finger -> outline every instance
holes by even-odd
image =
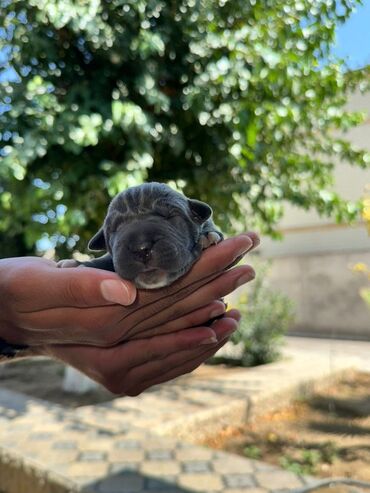
[[[90,317],[87,321],[85,312],[78,309],[67,309],[49,310],[41,315],[38,313],[27,314],[27,320],[24,324],[28,330],[32,330],[32,327],[37,327],[37,333],[32,332],[29,337],[34,345],[38,340],[45,344],[51,344],[60,342],[76,344],[93,343],[92,338],[87,336],[91,329],[91,320],[93,320],[94,328],[94,336],[96,340],[101,342],[105,340],[109,345],[113,345],[114,341],[110,341],[108,335],[110,330],[109,325],[115,317],[118,321],[122,315],[122,311],[115,310],[112,306],[109,317],[101,311],[96,310],[96,313],[90,313]],[[150,330],[150,336],[175,332],[191,327],[203,325],[209,320],[225,313],[226,307],[222,301],[216,300],[203,307],[189,313],[175,320],[165,323],[159,327],[155,327]],[[125,334],[120,329],[122,339]],[[28,343],[26,333],[26,338],[23,342]]]
[[[158,307],[156,304],[156,312],[152,312],[148,310],[148,318],[135,323],[133,320],[135,314],[128,317],[125,322],[129,321],[130,328],[126,335],[131,339],[139,337],[143,337],[143,334],[149,332],[152,328],[161,326],[166,320],[174,320],[209,303],[213,300],[221,298],[230,293],[238,287],[254,279],[255,273],[252,267],[247,265],[243,265],[232,269],[224,273],[206,285],[201,287],[195,292],[191,294],[184,299],[178,301],[175,305]]]
[[[187,351],[187,357],[180,361],[175,362],[172,354],[164,361],[162,361],[162,374],[148,372],[153,374],[149,379],[145,379],[145,376],[141,376],[142,380],[139,385],[134,388],[125,393],[130,396],[134,396],[139,394],[146,389],[155,385],[166,382],[172,379],[194,370],[217,352],[222,347],[228,342],[230,336],[238,327],[238,323],[241,317],[239,310],[230,310],[227,314],[227,318],[214,322],[213,327],[217,335],[218,343],[211,348],[202,349],[200,353],[191,355],[191,351]],[[234,319],[234,324],[230,326],[230,319]],[[223,323],[229,319],[227,324]]]
[[[158,305],[168,304],[168,299],[173,305],[176,301],[186,297],[202,286],[218,276],[233,264],[237,263],[246,253],[257,246],[259,242],[258,236],[254,233],[250,233],[227,239],[205,250],[200,258],[193,266],[189,272],[170,286],[162,288],[159,290],[139,290],[135,303],[130,308],[130,314],[144,305],[151,308],[152,313],[158,313]]]
[[[134,366],[138,366],[153,359],[162,359],[172,353],[176,354],[184,350],[202,348],[208,345],[214,345],[218,339],[223,337],[230,327],[230,321],[221,318],[213,327],[197,327],[183,330],[177,333],[124,343],[117,346],[105,349],[92,346],[56,344],[43,345],[43,353],[77,368],[87,374],[92,378],[106,386],[116,379],[117,373],[124,374]],[[231,310],[228,316],[237,322],[241,316],[237,310]]]
[[[145,335],[152,335],[151,331],[155,330],[155,334],[162,333],[162,325],[164,332],[172,332],[170,322],[176,324],[176,320],[198,310],[231,292],[243,282],[247,282],[254,278],[254,270],[249,266],[245,265],[233,269],[222,274],[216,279],[202,287],[186,298],[176,303],[163,300],[159,300],[155,303],[145,307],[145,318],[142,311],[133,311],[128,307],[117,306],[96,308],[87,310],[83,310],[75,308],[58,308],[41,313],[28,314],[25,321],[20,320],[19,324],[29,324],[28,328],[36,327],[39,332],[39,336],[46,343],[50,344],[59,342],[75,344],[94,344],[104,347],[113,346],[124,340],[141,338]],[[32,337],[37,337],[37,334],[33,333]],[[196,321],[193,325],[200,323]]]
[[[140,381],[140,383],[125,390],[124,395],[133,396],[137,396],[145,390],[156,385],[172,380],[187,373],[191,373],[193,371],[210,358],[222,347],[225,345],[228,339],[227,338],[213,347],[204,351],[193,358],[187,360],[177,366],[164,365],[162,366],[168,370],[164,370],[162,374],[156,375],[152,374],[148,379]]]
[[[116,304],[129,305],[134,301],[136,294],[136,287],[128,281],[122,279],[115,273],[97,269],[85,267],[69,268],[70,269],[57,268],[55,264],[41,263],[37,265],[25,262],[24,266],[18,270],[16,278],[13,282],[13,290],[17,292],[17,306],[21,307],[19,313],[30,313],[56,307],[79,307],[83,308]],[[37,303],[34,301],[37,294]],[[34,280],[37,279],[37,286]],[[35,294],[35,287],[38,292]]]
[[[177,300],[185,297],[196,289],[221,273],[236,259],[248,252],[254,246],[253,241],[248,235],[241,235],[236,237],[225,240],[209,248],[203,252],[200,258],[192,267],[188,273],[169,286],[154,290],[138,290],[138,295],[135,302],[130,308],[130,310],[140,309],[144,305],[156,304],[165,299],[171,299],[171,304]]]
[[[203,326],[187,329],[171,334],[167,334],[139,340],[132,341],[132,356],[128,357],[129,367],[132,368],[149,363],[157,364],[158,361],[166,359],[173,353],[175,359],[179,352],[193,351],[196,347],[195,342],[197,339],[199,348],[203,349],[204,345],[217,343],[225,334],[236,329],[237,325],[237,321],[231,316],[219,320],[211,327]],[[117,347],[117,353],[121,352],[119,344]],[[153,366],[153,369],[157,367]]]
[[[209,320],[224,314],[226,310],[225,304],[221,301],[216,301],[212,302],[207,305],[173,320],[170,321],[159,326],[154,327],[148,330],[148,336],[152,337],[156,335],[162,335],[182,330],[191,327],[205,325]]]
[[[173,368],[183,365],[188,361],[209,353],[209,348],[213,348],[223,343],[228,336],[237,329],[238,322],[232,318],[225,318],[214,324],[214,333],[217,337],[208,338],[204,340],[198,337],[198,347],[194,347],[194,333],[203,331],[206,327],[200,327],[196,329],[188,329],[179,333],[149,339],[132,343],[130,350],[133,357],[128,361],[129,369],[122,367],[119,362],[123,360],[121,356],[122,350],[118,345],[116,353],[110,360],[116,362],[116,368],[112,367],[108,374],[108,378],[105,383],[106,387],[115,394],[125,392],[128,396],[131,389],[141,388],[142,384],[149,379],[160,377],[164,373]],[[194,332],[189,338],[187,333],[192,331]]]

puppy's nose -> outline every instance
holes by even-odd
[[[145,263],[146,262],[150,259],[152,251],[153,243],[152,241],[143,241],[132,246],[130,249],[137,260],[139,260]]]

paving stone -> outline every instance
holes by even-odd
[[[144,460],[145,454],[143,450],[139,449],[112,449],[108,454],[108,460],[111,462],[139,462]]]
[[[167,449],[172,450],[177,446],[173,439],[170,439],[166,437],[156,436],[153,434],[151,435],[147,434],[143,440],[142,438],[141,446],[147,451],[149,451],[161,449]],[[151,427],[150,430],[152,429]]]
[[[164,475],[172,475],[177,474],[181,472],[181,468],[177,461],[145,461],[140,465],[140,470],[143,474],[156,477]]]
[[[172,460],[173,458],[173,452],[172,450],[164,449],[154,449],[147,452],[147,458],[150,460]]]
[[[231,475],[224,475],[223,478],[225,483],[228,488],[234,488],[247,487],[256,486],[256,483],[252,474],[233,474]]]
[[[58,449],[69,450],[73,449],[77,449],[77,445],[76,441],[57,441],[52,444],[52,448]]]
[[[75,462],[67,466],[67,477],[78,477],[85,476],[89,477],[93,480],[98,477],[104,476],[108,473],[109,467],[106,462],[95,462],[92,466],[91,462]]]
[[[60,449],[62,450],[54,449],[48,449],[41,447],[37,452],[37,459],[43,461],[49,465],[54,464],[65,464],[76,461],[78,457],[78,450]]]
[[[135,449],[140,449],[142,448],[142,444],[140,441],[136,440],[124,439],[125,440],[120,440],[115,443],[114,446],[115,448],[122,449],[126,449],[130,450]]]
[[[230,474],[234,473],[236,474],[251,473],[255,470],[253,464],[250,460],[239,457],[235,455],[223,454],[221,457],[212,461],[215,472],[221,474]]]
[[[36,433],[32,433],[29,435],[29,439],[35,441],[44,441],[49,440],[51,439],[53,435],[51,433],[47,432],[34,432]]]
[[[213,471],[213,469],[212,462],[208,461],[189,461],[187,462],[183,462],[183,471],[187,473],[207,473]]]
[[[106,457],[106,453],[98,451],[94,450],[96,451],[85,451],[81,453],[80,454],[78,460],[81,461],[95,462],[96,461],[104,461]]]
[[[261,461],[250,461],[254,464],[253,465],[254,470],[259,472],[268,471],[272,472],[281,470],[282,469],[277,466],[265,463]]]
[[[260,486],[276,490],[286,488],[292,488],[302,486],[303,482],[293,473],[286,471],[278,470],[276,471],[266,471],[256,472],[255,476],[258,486]]]
[[[209,449],[197,447],[193,447],[177,449],[175,453],[175,457],[180,461],[205,460],[211,460],[213,455],[213,451]]]
[[[109,452],[113,447],[113,442],[112,438],[106,439],[108,438],[100,439],[90,438],[86,437],[87,439],[83,441],[81,441],[79,445],[79,449],[84,452],[94,452],[92,451]]]
[[[224,485],[222,481],[219,477],[214,474],[181,474],[178,478],[178,482],[180,486],[204,493],[205,492],[215,491],[216,492],[224,490]]]

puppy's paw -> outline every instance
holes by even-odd
[[[202,249],[205,249],[212,245],[219,243],[223,239],[222,235],[218,232],[214,231],[210,231],[202,234],[199,241],[200,244]]]
[[[62,260],[61,259],[58,263],[57,261],[57,267],[59,268],[63,268],[78,267],[80,264],[81,263],[76,260],[72,259],[66,259]]]

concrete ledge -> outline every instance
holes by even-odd
[[[1,493],[78,493],[82,491],[75,483],[53,472],[45,470],[42,464],[33,461],[29,458],[26,459],[20,455],[1,447],[0,450],[0,483]]]

